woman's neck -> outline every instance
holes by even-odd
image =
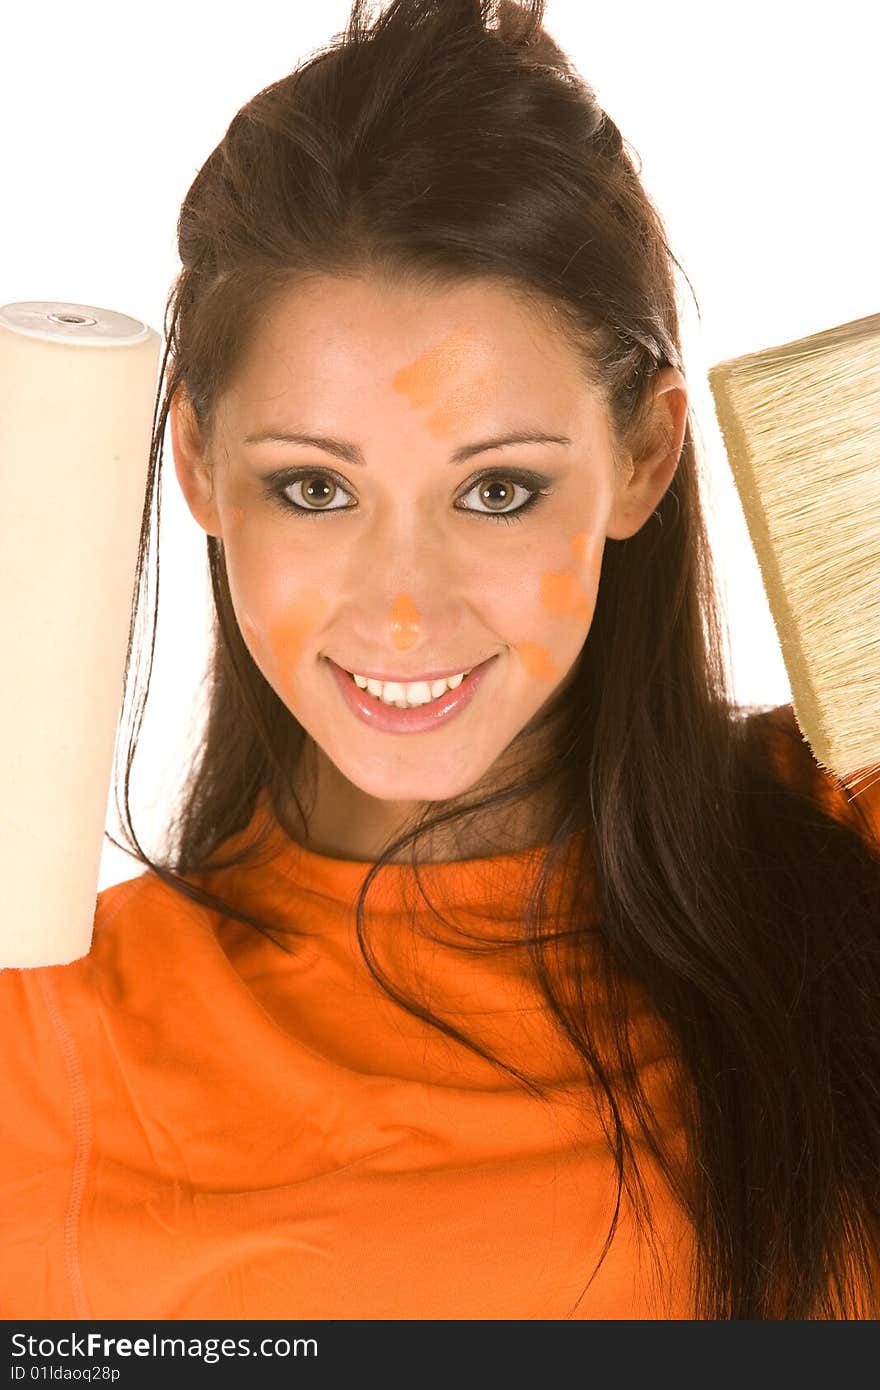
[[[394,839],[414,826],[421,813],[425,818],[477,800],[500,787],[506,771],[498,765],[492,771],[493,776],[459,798],[439,803],[388,801],[369,795],[350,782],[309,740],[294,776],[294,791],[305,816],[305,821],[292,797],[284,798],[280,814],[281,823],[291,838],[312,852],[334,858],[374,863]],[[560,805],[558,790],[544,787],[524,798],[479,810],[429,832],[418,841],[420,862],[443,862],[506,854],[546,844],[551,836]],[[389,862],[409,862],[411,844],[396,852]]]

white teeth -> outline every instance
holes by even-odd
[[[436,680],[432,682],[422,681],[404,683],[379,681],[354,673],[350,673],[360,689],[365,689],[384,703],[404,708],[426,704],[446,693],[447,689],[455,690],[470,671],[466,671],[450,677]]]

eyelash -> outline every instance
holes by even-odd
[[[535,476],[514,471],[506,473],[488,473],[477,479],[466,489],[465,496],[486,481],[508,481],[533,493],[512,512],[483,512],[467,507],[458,509],[477,516],[507,522],[520,521],[525,513],[551,491],[551,487],[539,485],[546,481]],[[324,470],[304,469],[288,475],[279,483],[269,485],[266,490],[269,498],[287,512],[293,512],[297,517],[325,515],[331,512],[343,512],[353,509],[347,506],[327,508],[303,507],[286,496],[286,490],[299,481],[320,477],[329,477],[343,493],[347,491],[332,474]]]

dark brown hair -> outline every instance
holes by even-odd
[[[689,418],[677,470],[653,518],[628,540],[607,540],[592,627],[553,719],[553,756],[486,798],[437,806],[380,858],[357,903],[360,941],[369,884],[385,862],[429,829],[553,787],[559,815],[520,935],[551,1015],[583,1063],[586,1103],[600,1109],[618,1178],[650,1236],[651,1222],[635,1149],[645,1143],[696,1232],[693,1317],[729,1319],[876,1317],[880,1094],[878,852],[867,823],[859,830],[774,774],[759,708],[736,706],[728,691],[723,630],[701,504],[693,423]],[[387,275],[434,287],[489,278],[549,308],[603,393],[617,442],[637,440],[658,368],[681,365],[672,253],[621,133],[542,28],[544,1],[396,0],[370,22],[356,0],[346,32],[295,71],[260,92],[238,112],[188,190],[177,225],[181,270],[166,305],[164,397],[157,405],[126,671],[127,703],[136,617],[144,600],[152,507],[170,401],[182,389],[208,442],[219,401],[277,295],[308,275]],[[215,608],[205,724],[159,859],[146,856],[131,825],[129,781],[145,698],[127,749],[124,825],[138,859],[183,895],[276,937],[281,924],[262,922],[207,891],[206,867],[248,862],[216,855],[226,838],[247,827],[263,790],[278,813],[307,735],[252,662],[232,608],[221,542],[209,534],[206,544]],[[641,1085],[631,1051],[627,987],[641,989],[674,1041],[689,1163],[674,1158]],[[401,993],[367,961],[378,982],[400,1003],[512,1074],[538,1097],[543,1089]],[[574,844],[580,844],[569,897],[550,906],[544,878]],[[608,1039],[593,1036],[583,1001],[602,989],[613,1021]],[[615,1211],[599,1265],[617,1229]],[[283,927],[295,950],[296,923]]]

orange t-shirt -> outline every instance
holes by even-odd
[[[536,1101],[496,1068],[395,1005],[372,979],[359,953],[352,906],[367,866],[307,852],[284,835],[261,798],[251,826],[268,823],[272,837],[258,867],[211,872],[203,885],[255,914],[288,919],[306,933],[284,950],[263,934],[182,898],[150,871],[99,893],[91,953],[70,965],[0,971],[0,1317],[12,1319],[606,1319],[688,1318],[689,1232],[662,1184],[651,1185],[654,1215],[670,1267],[659,1281],[623,1196],[619,1227],[594,1283],[574,1307],[600,1255],[616,1200],[613,1166],[599,1122],[591,1124],[575,1085],[576,1071],[515,951],[461,955],[444,942],[456,939],[411,892],[413,869],[400,863],[382,869],[367,896],[367,939],[392,981],[526,1071],[539,1070],[555,1085],[550,1103]],[[426,866],[421,871],[430,899],[454,920],[488,938],[509,932],[541,854],[537,851]],[[679,1128],[662,1039],[646,1011],[636,1016],[637,1056],[670,1135]],[[412,933],[401,914],[414,905],[443,944]]]

